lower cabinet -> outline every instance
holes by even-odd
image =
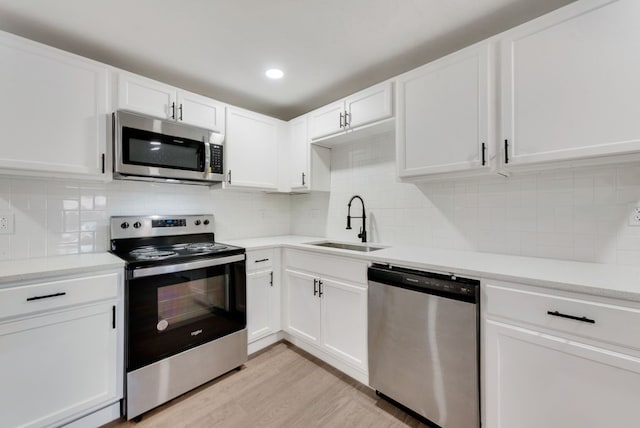
[[[280,249],[263,249],[248,251],[246,255],[247,277],[247,323],[249,352],[252,353],[269,345],[280,339],[275,335],[281,330],[280,321]]]
[[[640,338],[632,333],[625,337],[609,334],[608,330],[619,330],[617,324],[624,320],[627,327],[623,331],[629,332],[629,326],[640,324],[640,313],[637,306],[617,306],[616,301],[580,300],[583,296],[567,294],[555,295],[532,287],[514,288],[502,285],[489,284],[485,287],[487,308],[484,324],[485,386],[485,426],[493,428],[556,428],[565,427],[598,428],[606,427],[629,428],[638,426],[640,395]]]
[[[283,274],[286,285],[284,303],[286,310],[284,330],[288,333],[320,351],[328,354],[358,371],[366,377],[367,369],[367,306],[366,263],[358,261],[346,261],[341,257],[332,265],[333,257],[296,251],[296,260],[305,262],[301,265],[291,265],[289,258]],[[352,263],[354,267],[362,272],[360,279],[355,282],[350,274],[348,279],[340,278],[341,267],[346,263]],[[314,264],[322,268],[316,272],[301,270]]]
[[[121,274],[111,274],[4,289],[0,290],[1,298],[17,306],[26,301],[24,291],[29,289],[27,296],[33,295],[27,303],[34,303],[31,308],[12,318],[0,320],[0,377],[5,387],[0,387],[0,413],[3,426],[37,427],[56,426],[88,415],[93,412],[118,403],[122,396],[122,325],[120,295]],[[79,302],[74,300],[74,294],[80,295],[95,282],[99,292]],[[65,291],[51,292],[52,287]],[[53,309],[42,310],[47,305]]]

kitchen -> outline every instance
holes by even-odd
[[[561,89],[574,98],[554,96],[539,84],[526,86],[526,76],[543,76],[565,46],[551,53],[541,66],[523,43],[523,63],[516,69],[525,83],[517,87],[505,74],[505,57],[498,61],[498,51],[505,52],[500,32],[517,27],[506,34],[515,43],[538,29],[535,23],[522,24],[568,2],[547,2],[546,8],[529,4],[493,19],[489,28],[476,28],[475,39],[451,39],[440,51],[375,80],[364,79],[358,86],[326,95],[327,98],[298,114],[310,112],[306,126],[312,141],[305,178],[297,171],[276,168],[272,187],[251,176],[243,185],[241,152],[233,152],[233,142],[242,139],[230,126],[227,112],[224,159],[234,173],[227,188],[110,179],[101,174],[101,149],[112,142],[100,137],[96,147],[77,152],[78,157],[62,159],[42,146],[13,149],[14,158],[4,156],[0,181],[0,218],[5,216],[10,233],[0,234],[0,256],[3,260],[4,286],[31,280],[43,269],[35,260],[45,260],[55,266],[58,256],[80,254],[98,257],[110,249],[110,220],[113,216],[145,216],[151,213],[176,217],[203,214],[214,214],[215,241],[247,248],[247,260],[257,251],[271,252],[271,268],[251,270],[247,263],[248,278],[268,278],[261,274],[272,271],[280,299],[274,304],[277,319],[265,336],[250,338],[249,352],[283,338],[367,385],[367,355],[358,348],[360,364],[346,357],[342,366],[325,356],[332,353],[291,333],[291,308],[285,308],[287,284],[294,283],[287,270],[323,279],[322,261],[308,262],[305,252],[354,262],[362,275],[342,281],[366,290],[366,268],[372,261],[481,279],[489,301],[482,301],[482,344],[502,343],[517,333],[516,341],[526,341],[524,330],[577,339],[580,345],[607,352],[587,355],[582,347],[582,360],[594,363],[583,369],[611,381],[609,394],[624,401],[638,396],[638,346],[632,339],[632,321],[616,335],[610,329],[627,318],[612,313],[609,321],[596,320],[597,334],[584,332],[580,323],[575,330],[528,317],[535,317],[522,307],[520,313],[506,313],[506,307],[517,306],[519,296],[598,302],[598,308],[623,308],[628,317],[638,311],[638,276],[635,270],[640,256],[639,228],[633,226],[634,210],[640,200],[640,169],[638,167],[633,87],[636,60],[620,59],[619,52],[633,52],[634,28],[616,25],[615,40],[629,40],[630,45],[598,51],[608,53],[586,80],[613,75],[620,84],[609,84],[601,91],[589,80],[588,94],[570,92],[576,89],[562,80],[552,89]],[[593,400],[593,385],[547,390],[532,382],[530,393],[521,392],[515,400],[501,396],[494,390],[498,370],[513,370],[513,367],[483,367],[484,426],[531,426],[542,423],[552,426],[564,417],[578,418],[577,411],[548,412],[557,419],[535,419],[526,403],[542,390],[553,399],[581,391],[584,400]],[[338,135],[313,137],[313,113],[324,113],[323,106],[382,85],[392,91],[392,120],[388,115],[373,126]],[[429,68],[409,71],[443,57],[437,68],[450,66],[455,70],[446,77],[465,79],[472,68],[455,68],[458,58],[485,61],[486,92],[476,107],[460,113],[461,103],[442,104],[443,95],[469,101],[471,92],[442,94],[449,81],[432,89],[439,102],[434,106],[411,97],[411,83],[428,74]],[[65,112],[51,113],[56,103],[46,98],[46,80],[35,94],[10,93],[2,98],[21,102],[5,104],[2,115],[22,126],[5,125],[11,141],[20,141],[16,129],[30,130],[37,136],[28,141],[46,141],[48,131]],[[190,95],[183,87],[197,93],[198,85],[181,85],[169,71],[139,70],[105,57],[92,58],[129,71],[112,70],[92,62],[99,71],[91,76],[103,79],[112,103],[101,100],[106,119],[123,104],[119,91],[124,82],[148,82],[145,77]],[[581,1],[541,18],[541,28],[584,13],[590,28],[609,28],[638,9],[630,1]],[[454,164],[436,153],[423,153],[419,147],[398,143],[411,138],[412,131],[451,143],[442,128],[456,129],[456,138],[473,140],[472,160]],[[368,242],[389,248],[364,254],[305,245],[322,241],[360,242],[357,236],[363,220],[359,202],[351,206],[352,230],[347,230],[347,203],[356,194],[366,206]],[[0,28],[46,44],[45,27],[25,25],[30,21],[8,7]],[[608,356],[612,368],[623,358],[625,371],[634,382],[618,395],[610,392],[622,384],[592,361],[603,362]],[[542,144],[538,154],[525,144],[534,144],[509,126],[536,138],[565,138],[570,142],[562,154]],[[266,113],[257,100],[239,103],[231,92],[200,92],[218,100]],[[293,161],[282,161],[294,149],[286,146],[259,153],[271,165],[297,165]],[[434,133],[412,120],[410,107],[438,118],[432,123],[443,123]],[[603,103],[615,96],[612,108],[574,110],[578,114],[559,117],[578,105],[589,105],[589,94]],[[92,54],[68,36],[57,41],[60,48],[89,57]],[[447,122],[447,117],[483,117],[471,131]],[[566,61],[551,78],[572,76],[578,89],[584,83]],[[618,146],[575,148],[575,141],[622,141]],[[512,392],[535,379],[515,377],[499,386]],[[594,415],[591,421],[564,419],[564,426],[603,426]],[[483,346],[481,361],[487,363],[502,349]],[[574,44],[573,61],[590,58]],[[273,116],[289,119],[296,115],[274,108]],[[93,131],[108,135],[107,121],[101,121]],[[527,348],[508,348],[519,362]],[[515,147],[504,146],[504,135],[516,135]],[[5,323],[18,315],[12,307],[2,314]],[[268,89],[275,93],[286,85],[287,76]],[[607,125],[626,124],[626,128],[607,134]],[[505,88],[516,88],[524,95],[505,96]],[[621,414],[616,426],[626,426],[628,411]],[[605,65],[624,60],[625,71]],[[556,361],[565,371],[575,359]],[[15,109],[29,109],[29,117],[16,116]],[[518,102],[518,111],[509,117],[510,102]],[[22,46],[8,35],[4,46]],[[288,123],[274,120],[277,134]],[[576,32],[571,26],[565,36],[568,44]],[[492,413],[511,405],[515,410],[499,414]],[[78,132],[72,125],[56,134]],[[580,317],[588,315],[582,307],[573,308]],[[421,159],[435,159],[431,164],[416,165]],[[581,102],[562,105],[565,99],[577,99]],[[520,411],[530,422],[515,419]],[[580,34],[598,39],[599,32]],[[527,100],[535,107],[536,116],[528,109]],[[349,119],[335,116],[335,125]],[[75,276],[82,266],[67,271]],[[106,172],[113,170],[108,156]],[[391,122],[406,118],[406,125]],[[34,126],[34,119],[48,125]]]

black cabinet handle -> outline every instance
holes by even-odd
[[[101,156],[101,166],[102,174],[105,174],[106,170],[106,157],[105,153],[102,153]]]
[[[265,262],[269,260],[269,258],[265,258],[263,259],[259,259],[254,261],[254,263],[258,263]]]
[[[505,164],[508,164],[509,162],[509,157],[508,148],[509,146],[508,141],[506,138],[504,141],[505,159]]]
[[[588,323],[595,324],[595,320],[591,319],[588,318],[584,316],[582,317],[575,316],[561,313],[558,311],[547,311],[547,315],[555,316],[563,318],[570,319],[574,320]]]
[[[318,297],[323,297],[321,296],[325,293],[323,293],[322,288],[323,282],[320,280],[318,280],[319,288],[318,286],[319,290]]]
[[[174,119],[175,121],[175,102],[172,102],[171,107],[171,119]]]
[[[47,295],[37,296],[31,297],[26,299],[26,301],[34,301],[39,300],[56,297],[62,296],[66,295],[66,292],[58,292],[60,293],[56,293]]]
[[[228,175],[228,184],[231,184],[231,170],[229,170]]]
[[[270,286],[273,287],[273,271],[271,271],[270,274]]]
[[[351,119],[350,118],[351,114],[345,111],[344,117],[345,119],[345,127],[350,126]]]
[[[485,157],[486,151],[486,144],[483,142],[481,146],[482,156],[482,166],[485,166],[486,164],[486,155]]]
[[[115,329],[116,327],[116,307],[114,304],[112,307],[112,328]]]
[[[305,174],[306,173],[302,172],[302,186],[306,185],[305,184]]]
[[[180,116],[179,115],[179,120],[183,121],[183,107],[182,102],[179,106]]]
[[[342,112],[340,114],[340,128],[342,128],[346,125],[343,124],[343,118],[344,116]]]
[[[318,292],[317,286],[318,282],[318,280],[314,278],[314,296],[316,296]]]

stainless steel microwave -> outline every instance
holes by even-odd
[[[224,181],[223,155],[223,145],[224,135],[208,130],[125,111],[113,112],[114,170],[114,178],[172,182],[180,182],[209,185]]]

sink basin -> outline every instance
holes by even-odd
[[[323,241],[325,242],[318,242],[306,243],[310,245],[333,248],[347,250],[363,252],[367,252],[376,251],[386,247],[380,247],[372,246],[365,244],[360,245],[356,244],[338,243],[340,242]]]

